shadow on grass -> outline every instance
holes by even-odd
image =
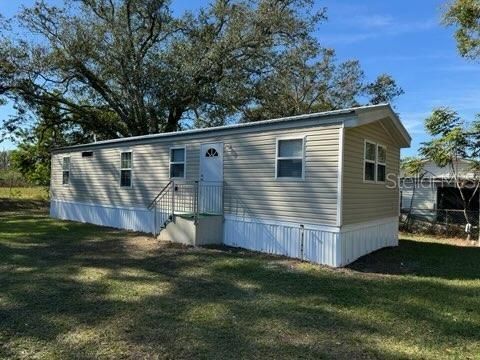
[[[446,279],[475,280],[480,279],[480,268],[479,264],[480,256],[480,248],[457,246],[439,243],[424,242],[402,239],[400,239],[398,247],[382,249],[371,254],[364,256],[347,267],[358,272],[397,275],[415,275],[425,277],[433,277]]]
[[[43,215],[24,213],[0,214],[0,333],[2,357],[91,358],[99,357],[146,358],[387,358],[426,357],[443,356],[445,347],[451,349],[453,356],[478,353],[480,324],[476,310],[480,304],[479,283],[451,282],[445,279],[476,279],[480,266],[472,261],[478,254],[477,249],[451,249],[442,245],[418,243],[402,240],[399,248],[380,251],[356,262],[348,269],[334,270],[265,255],[230,249],[194,249],[165,244],[157,245],[153,240],[130,233],[83,224],[55,221]],[[461,260],[474,267],[469,269],[461,267]],[[386,277],[380,274],[402,275]]]
[[[49,202],[45,200],[24,199],[0,198],[0,216],[2,212],[21,211],[26,211],[30,212],[37,211],[41,211],[44,213],[48,208]]]

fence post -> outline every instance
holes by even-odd
[[[171,205],[172,207],[171,211],[172,221],[174,216],[175,210],[175,183],[176,182],[172,181],[172,203]]]
[[[445,221],[446,225],[445,236],[448,237],[448,224],[449,226],[448,221],[448,210],[445,210]]]
[[[154,206],[154,229],[153,233],[155,238],[157,237],[157,205],[155,201]]]
[[[194,220],[195,224],[198,224],[199,212],[199,181],[195,181],[195,203],[194,216]]]
[[[224,204],[225,198],[225,184],[223,181],[221,185],[222,186],[221,193],[221,211],[222,215],[224,215],[225,203]],[[480,241],[480,237],[479,235],[479,239]]]
[[[301,260],[304,260],[304,224],[300,225],[300,242],[301,240],[300,247],[300,256]]]

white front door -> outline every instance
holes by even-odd
[[[217,183],[223,183],[223,143],[215,143],[211,144],[202,144],[200,151],[200,182]]]
[[[207,144],[201,144],[200,151],[200,211],[204,213],[221,213],[223,209],[223,143],[211,143]]]

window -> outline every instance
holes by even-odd
[[[219,155],[216,149],[214,148],[209,148],[206,153],[205,156],[206,157],[218,157]]]
[[[385,182],[386,178],[386,148],[380,145],[377,145],[377,181],[380,182]]]
[[[120,186],[123,187],[131,187],[132,185],[132,152],[130,151],[128,152],[122,152],[121,155],[120,179]]]
[[[84,151],[86,152],[82,152],[82,158],[94,157],[93,156],[93,151]]]
[[[68,185],[70,182],[70,157],[65,157],[63,158],[62,171],[62,184],[64,185]]]
[[[374,142],[365,141],[364,158],[364,181],[369,182],[385,182],[386,178],[386,147],[373,143]]]
[[[185,178],[185,171],[186,155],[185,147],[179,148],[170,148],[170,178]]]
[[[365,146],[364,173],[364,180],[367,181],[375,181],[375,177],[376,155],[376,144],[371,143],[369,142],[365,142]]]
[[[304,175],[304,142],[303,138],[295,139],[277,139],[276,178],[297,178],[302,179]]]

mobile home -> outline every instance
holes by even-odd
[[[151,233],[160,238],[194,245],[220,244],[287,256],[332,266],[343,266],[368,253],[383,247],[398,245],[399,190],[396,182],[399,172],[400,149],[409,146],[411,139],[397,116],[388,104],[370,106],[218,127],[124,138],[57,149],[52,153],[51,204],[51,217]]]

